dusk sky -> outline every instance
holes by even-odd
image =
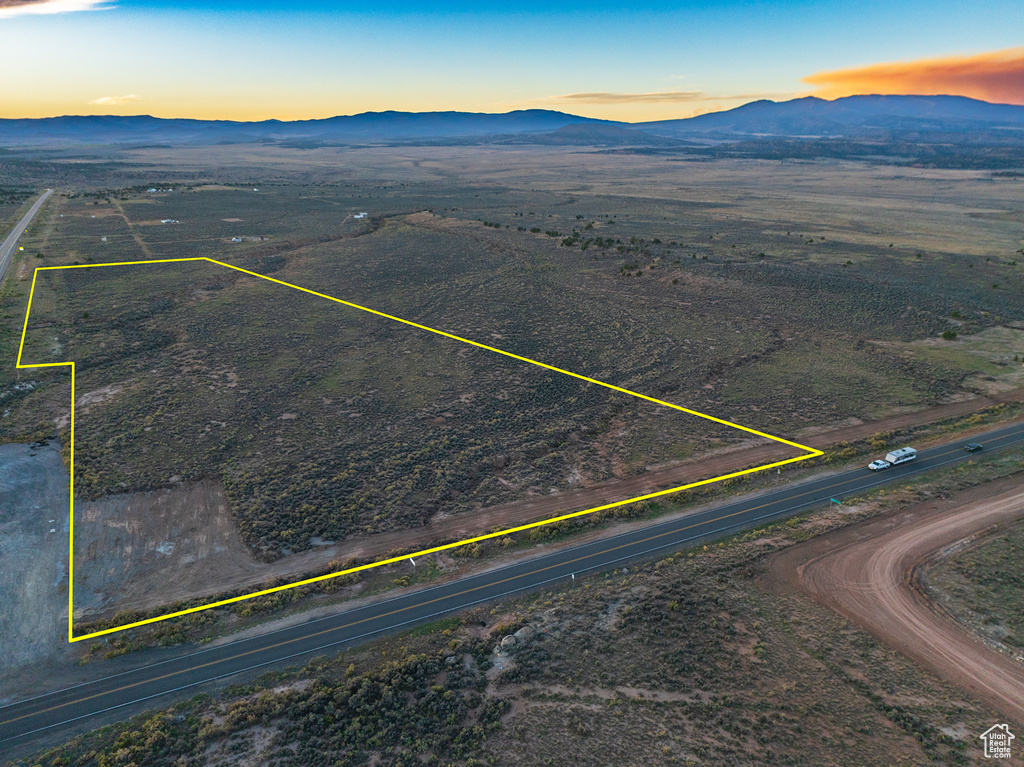
[[[588,116],[630,121],[676,118],[733,107],[760,98],[780,100],[812,94],[830,98],[857,93],[950,93],[1024,105],[1024,4],[1021,0],[848,2],[799,0],[648,3],[552,1],[478,5],[460,0],[445,3],[296,1],[285,3],[237,0],[203,3],[146,0],[0,0],[0,117],[37,117],[67,114],[151,114],[155,116],[236,119],[304,119],[379,110],[504,112],[512,109],[551,108]]]

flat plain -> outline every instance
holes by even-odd
[[[33,267],[207,256],[784,437],[1019,386],[1024,352],[1019,181],[983,171],[955,171],[824,161],[721,160],[709,162],[575,149],[384,147],[299,150],[241,147],[118,151],[90,168],[92,184],[62,188],[32,230],[2,297],[3,353],[13,359]],[[402,529],[420,529],[429,544],[432,525],[448,517],[579,489],[751,443],[750,436],[208,264],[176,263],[42,272],[24,350],[26,361],[77,360],[79,383],[75,486],[98,532],[83,531],[83,561],[103,562],[120,546],[166,564],[200,556],[211,569],[239,567],[238,551],[248,550],[255,583],[260,563],[322,545]],[[60,434],[67,451],[68,383],[65,373],[16,372],[4,366],[2,436],[8,442]],[[172,533],[194,528],[195,504],[176,522],[173,502],[153,530],[115,536],[106,531],[124,508],[146,508],[150,496],[197,497],[206,497],[211,529],[232,531],[197,553]],[[105,570],[89,609],[112,610],[121,587]]]
[[[13,221],[36,187],[55,187],[0,292],[0,441],[0,476],[18,502],[0,521],[4,562],[0,644],[21,647],[4,668],[0,696],[8,701],[104,672],[134,648],[261,631],[349,600],[456,575],[580,531],[558,528],[335,584],[292,610],[278,594],[97,642],[64,645],[67,552],[63,549],[70,381],[65,371],[14,370],[34,267],[209,257],[797,441],[813,434],[857,434],[827,456],[840,464],[914,434],[965,433],[1014,414],[1024,374],[1024,228],[1020,176],[839,161],[702,160],[575,147],[359,147],[307,149],[238,145],[51,153],[0,165],[0,221]],[[76,621],[98,625],[125,608],[142,609],[337,567],[375,541],[436,541],[449,524],[589,497],[589,492],[687,472],[764,447],[752,437],[203,262],[45,271],[38,279],[25,350],[25,361],[77,360]],[[327,757],[343,763],[564,764],[695,763],[979,764],[975,739],[996,713],[819,604],[765,586],[766,555],[862,519],[1020,477],[1020,452],[987,456],[947,477],[930,478],[703,547],[453,618],[84,737],[34,759],[31,764],[314,764]],[[1020,547],[1013,531],[954,556],[937,585],[964,626],[1017,648],[1016,585],[992,576]],[[926,413],[947,413],[948,423],[909,433],[907,424]],[[647,507],[623,509],[623,520],[662,513]],[[525,628],[513,649],[495,650],[503,637]]]

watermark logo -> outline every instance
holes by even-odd
[[[1007,724],[995,724],[978,737],[984,741],[984,758],[1007,759],[1011,758],[1011,742],[1015,737],[1011,732]]]

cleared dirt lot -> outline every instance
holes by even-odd
[[[45,659],[66,655],[70,650],[66,641],[67,609],[68,486],[66,470],[55,447],[33,449],[26,445],[0,445],[0,649],[0,702],[4,697],[7,683],[18,669]]]
[[[1019,477],[1013,477],[976,487],[951,499],[930,501],[807,541],[772,557],[768,576],[774,588],[801,590],[819,603],[828,606],[941,677],[947,679],[998,710],[1018,725],[1024,724],[1024,665],[990,648],[952,620],[925,597],[917,582],[918,569],[935,553],[955,543],[1024,516],[1024,492]]]
[[[234,584],[263,577],[263,571],[239,538],[220,484],[210,481],[203,481],[173,489],[116,496],[95,502],[82,502],[76,512],[75,548],[76,552],[75,617],[103,610],[107,606],[152,606],[221,589],[224,583]]]

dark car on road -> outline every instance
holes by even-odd
[[[964,450],[968,452],[976,452],[982,450],[983,446],[982,444],[974,442],[964,445]]]

